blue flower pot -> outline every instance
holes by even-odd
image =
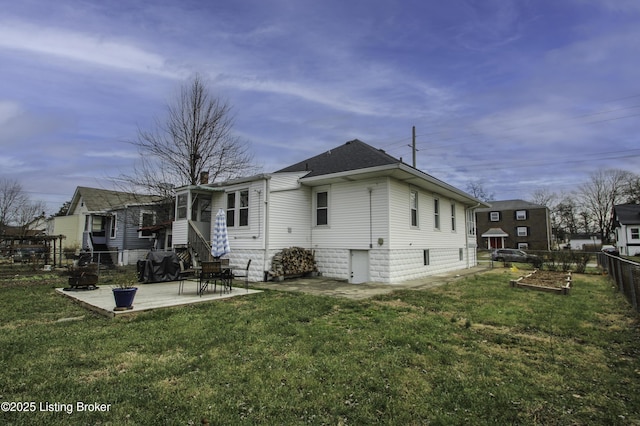
[[[137,287],[133,287],[131,288],[116,288],[112,289],[113,291],[116,307],[116,309],[132,309],[133,303],[134,298],[137,291]]]

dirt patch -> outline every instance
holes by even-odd
[[[513,287],[528,288],[536,290],[546,291],[561,294],[568,294],[571,287],[571,273],[564,272],[544,271],[536,270],[515,280],[511,280],[509,284]]]

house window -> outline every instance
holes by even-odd
[[[640,228],[630,228],[630,233],[631,239],[635,240],[640,239]]]
[[[462,261],[464,260],[464,250],[463,248],[459,248],[459,260]]]
[[[316,226],[328,225],[328,192],[324,191],[325,192],[316,192]]]
[[[227,193],[227,208],[226,212],[227,218],[227,227],[235,227],[235,216],[236,196],[235,192]]]
[[[227,193],[227,208],[226,212],[227,218],[227,226],[230,227],[238,226],[243,227],[249,225],[249,190],[241,190],[239,191]]]
[[[516,212],[516,220],[526,220],[527,218],[527,211],[525,210],[519,210],[517,211]]]
[[[523,250],[527,250],[529,248],[529,244],[527,243],[518,243],[518,249]]]
[[[148,228],[156,224],[156,216],[154,212],[146,211],[141,211],[140,217],[139,227],[143,230],[139,231],[139,238],[149,238],[153,237],[153,231],[149,229],[143,229]]]
[[[99,237],[104,237],[106,234],[106,217],[102,216],[91,216],[91,226],[90,231],[94,237],[98,236]]]
[[[248,226],[249,222],[249,190],[240,191],[239,197],[240,201],[239,212],[239,226]]]
[[[111,216],[110,225],[110,237],[111,239],[115,239],[117,235],[117,214],[115,213]]]
[[[423,262],[425,266],[428,266],[430,263],[430,254],[429,249],[425,249],[424,251],[423,249]]]
[[[418,225],[418,195],[417,191],[410,191],[410,206],[411,222],[411,226],[413,227],[417,227]]]
[[[455,231],[456,229],[456,205],[455,203],[451,203],[451,227],[452,231]]]
[[[470,209],[466,211],[466,213],[467,231],[470,236],[475,236],[476,234],[475,219],[475,211],[471,209]]]
[[[177,209],[176,218],[179,219],[186,219],[187,217],[187,203],[188,195],[186,194],[179,194],[177,197]]]
[[[524,236],[528,236],[528,227],[517,227],[517,236],[522,237]]]
[[[434,228],[436,229],[440,229],[440,218],[439,203],[439,199],[435,198],[437,199],[434,199]]]
[[[490,212],[490,215],[489,220],[493,222],[497,222],[500,221],[500,212],[496,211],[492,211],[494,212]]]

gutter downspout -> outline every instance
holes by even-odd
[[[268,258],[269,240],[269,199],[270,191],[269,178],[265,179],[264,188],[265,193],[264,198],[264,231],[263,248],[264,252],[263,259],[263,280],[266,281],[266,275]]]

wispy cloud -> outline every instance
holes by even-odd
[[[169,66],[166,58],[159,54],[145,50],[126,40],[51,27],[36,26],[28,23],[6,20],[0,23],[0,48],[23,51],[38,55],[52,56],[82,62],[96,66],[180,79],[183,75]]]

